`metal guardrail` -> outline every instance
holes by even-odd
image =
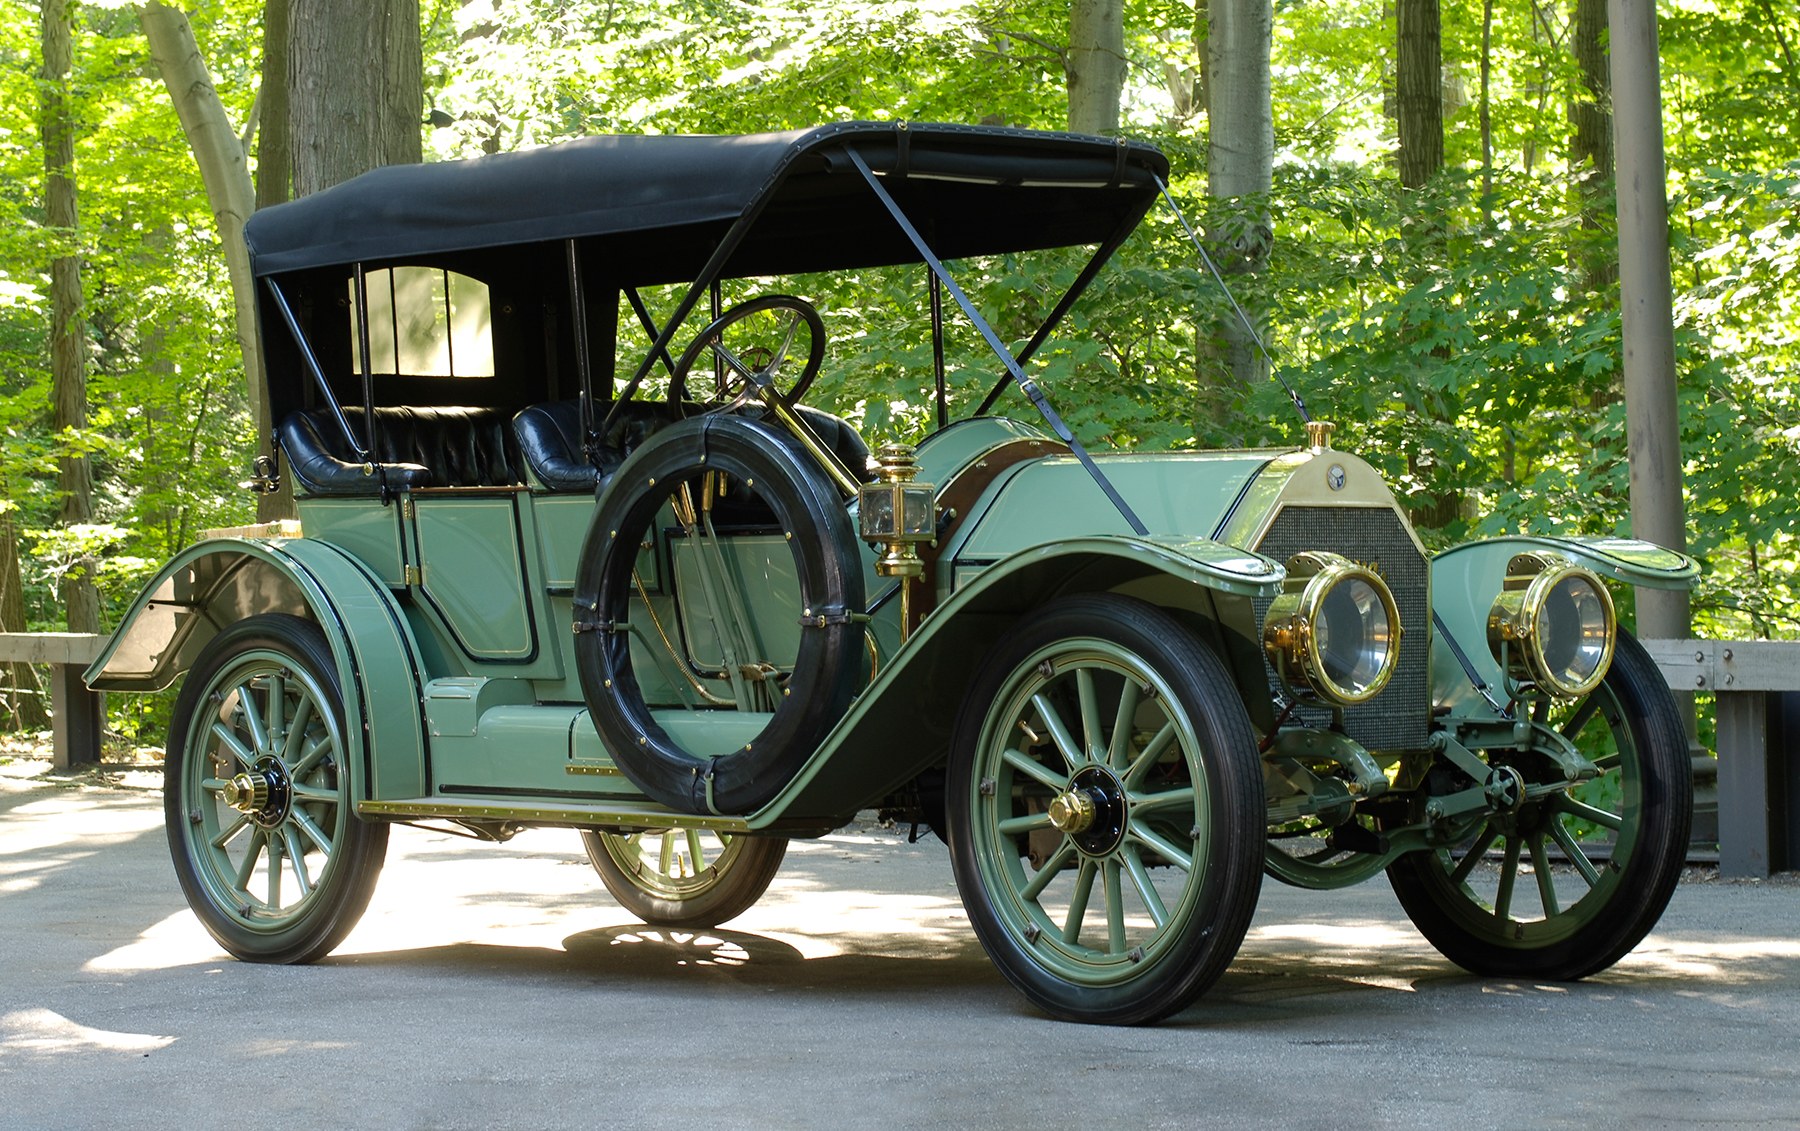
[[[53,736],[53,766],[59,769],[100,762],[104,717],[102,695],[87,688],[81,678],[83,670],[98,656],[108,636],[76,633],[0,633],[0,663],[13,662],[48,665],[51,669],[51,705]]]
[[[1716,699],[1720,872],[1725,877],[1766,878],[1771,872],[1800,868],[1800,738],[1800,642],[1775,641],[1643,640],[1673,690],[1712,692]]]

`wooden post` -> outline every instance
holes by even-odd
[[[1665,169],[1654,0],[1609,0],[1623,353],[1632,535],[1678,551],[1686,548],[1672,312]],[[1637,589],[1637,634],[1644,639],[1685,639],[1690,633],[1687,591]]]
[[[103,696],[88,689],[82,680],[83,670],[99,656],[107,636],[83,633],[0,633],[0,659],[52,666],[53,768],[64,769],[100,763],[104,724]]]

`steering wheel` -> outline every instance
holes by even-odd
[[[729,411],[757,397],[762,386],[772,386],[783,403],[791,407],[809,387],[823,363],[825,340],[824,324],[817,310],[808,301],[792,295],[768,295],[733,306],[708,325],[687,347],[674,365],[669,387],[669,400],[678,407],[688,401],[688,375],[697,362],[709,353],[724,365],[711,395],[697,399],[707,412]],[[805,363],[789,385],[782,371],[794,352],[796,335],[804,328],[808,338]]]

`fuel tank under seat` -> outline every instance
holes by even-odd
[[[524,464],[505,410],[486,407],[425,407],[385,406],[375,409],[374,461],[377,471],[367,471],[327,408],[291,412],[277,427],[277,437],[300,492],[307,495],[366,496],[419,487],[515,486],[524,482]],[[346,407],[342,411],[355,435],[366,435],[361,407]]]

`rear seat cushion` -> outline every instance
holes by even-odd
[[[276,430],[297,486],[306,494],[347,496],[376,495],[385,487],[390,491],[430,486],[511,486],[523,483],[523,463],[505,412],[494,408],[397,406],[375,408],[375,458],[380,474],[366,474],[328,408],[291,412]],[[364,436],[363,411],[355,407],[342,410],[354,434]]]

